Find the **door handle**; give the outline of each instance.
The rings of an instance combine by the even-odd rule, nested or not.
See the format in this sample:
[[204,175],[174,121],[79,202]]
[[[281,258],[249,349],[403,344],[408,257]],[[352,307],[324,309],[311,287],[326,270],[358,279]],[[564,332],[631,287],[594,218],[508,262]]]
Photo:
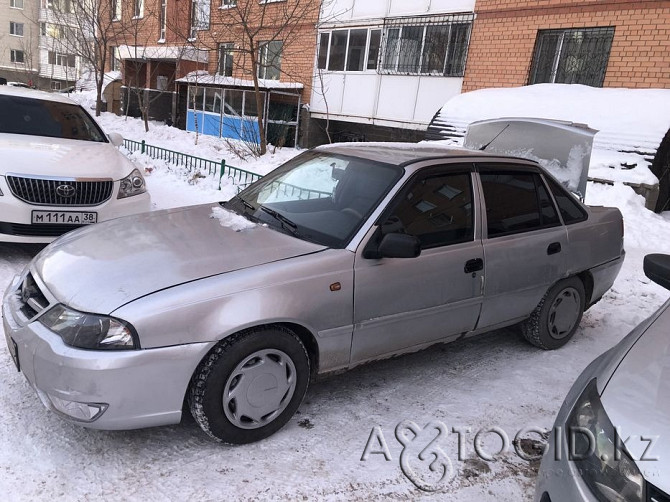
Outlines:
[[471,259],[466,262],[464,268],[464,273],[473,273],[477,271],[483,270],[484,264],[483,260],[480,257],[475,259]]
[[556,254],[560,252],[562,248],[560,242],[554,242],[549,245],[547,249],[547,254],[549,255]]

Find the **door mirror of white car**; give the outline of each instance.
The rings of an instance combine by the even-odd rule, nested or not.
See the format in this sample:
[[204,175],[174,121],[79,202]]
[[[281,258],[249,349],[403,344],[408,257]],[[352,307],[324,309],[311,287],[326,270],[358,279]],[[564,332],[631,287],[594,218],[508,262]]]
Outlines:
[[108,134],[108,136],[112,144],[117,147],[122,145],[124,140],[123,136],[117,133],[113,132],[112,132]]
[[383,237],[378,249],[379,255],[382,257],[393,258],[410,258],[419,257],[421,250],[420,240],[415,236],[407,234],[397,233],[389,233]]
[[643,266],[645,275],[654,282],[667,289],[670,290],[670,255],[664,254],[650,254],[645,256]]

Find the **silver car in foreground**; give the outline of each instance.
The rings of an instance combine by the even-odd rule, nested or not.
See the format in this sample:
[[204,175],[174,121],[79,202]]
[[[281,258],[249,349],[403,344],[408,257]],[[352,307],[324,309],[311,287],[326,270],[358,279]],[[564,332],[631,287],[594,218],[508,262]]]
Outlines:
[[527,339],[545,350],[561,347],[573,336],[585,309],[600,299],[612,284],[624,259],[622,218],[618,209],[585,207],[536,164],[526,160],[427,145],[389,144],[353,144],[322,147],[303,153],[226,202],[174,209],[127,217],[70,233],[44,249],[6,291],[3,303],[4,330],[15,361],[46,406],[68,420],[99,429],[125,429],[178,423],[186,401],[197,422],[210,436],[233,444],[260,440],[282,427],[295,413],[313,376],[518,323]]
[[[638,326],[618,344],[592,362],[577,379],[560,410],[541,464],[535,497],[536,502],[575,502],[579,501],[632,502],[670,502],[670,300],[653,315]],[[645,256],[644,270],[647,276],[670,291],[670,255],[656,255]]]

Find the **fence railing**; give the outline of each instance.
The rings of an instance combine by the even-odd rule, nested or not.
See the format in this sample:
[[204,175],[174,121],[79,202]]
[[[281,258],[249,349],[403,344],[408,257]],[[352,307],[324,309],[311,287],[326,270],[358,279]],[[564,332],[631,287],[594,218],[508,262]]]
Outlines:
[[[238,191],[261,178],[261,175],[232,166],[226,164],[224,159],[218,162],[148,144],[144,140],[140,142],[124,138],[124,147],[131,152],[139,151],[155,159],[159,159],[174,165],[185,166],[190,172],[194,169],[205,170],[211,175],[219,175],[219,189],[221,189],[221,180],[225,175],[238,186]],[[284,182],[275,181],[272,186],[286,196],[302,199],[312,199],[332,196],[331,192],[303,188]]]
[[245,186],[250,184],[256,181],[262,177],[261,175],[226,164],[225,160],[215,161],[187,154],[148,144],[143,140],[138,142],[130,139],[124,139],[124,147],[133,152],[138,151],[149,156],[154,159],[159,159],[174,165],[183,166],[189,171],[196,170],[205,171],[210,175],[218,175],[219,179],[219,190],[221,187],[221,180],[225,175],[232,180],[235,184]]

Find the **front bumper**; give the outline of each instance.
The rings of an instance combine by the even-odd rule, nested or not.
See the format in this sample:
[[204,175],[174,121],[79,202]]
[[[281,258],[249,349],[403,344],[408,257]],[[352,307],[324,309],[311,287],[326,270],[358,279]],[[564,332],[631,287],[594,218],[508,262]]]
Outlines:
[[[109,430],[132,429],[178,423],[181,419],[183,401],[192,375],[200,361],[212,347],[212,343],[199,343],[143,350],[111,351],[82,350],[65,345],[60,337],[36,321],[30,322],[15,308],[13,299],[20,281],[15,280],[6,293],[2,306],[3,326],[8,343],[16,343],[20,370],[46,406],[67,421],[91,428]],[[93,422],[83,422],[61,412],[53,405],[59,400],[78,403],[93,403],[102,407],[103,411]]]
[[0,189],[3,194],[0,198],[0,241],[6,242],[29,243],[50,243],[60,235],[78,227],[69,225],[31,225],[32,211],[96,212],[98,222],[106,221],[115,218],[150,211],[151,207],[151,199],[148,192],[123,199],[116,199],[119,188],[119,181],[114,182],[111,198],[96,206],[50,206],[29,204],[17,198],[11,192],[4,177],[0,175]]

